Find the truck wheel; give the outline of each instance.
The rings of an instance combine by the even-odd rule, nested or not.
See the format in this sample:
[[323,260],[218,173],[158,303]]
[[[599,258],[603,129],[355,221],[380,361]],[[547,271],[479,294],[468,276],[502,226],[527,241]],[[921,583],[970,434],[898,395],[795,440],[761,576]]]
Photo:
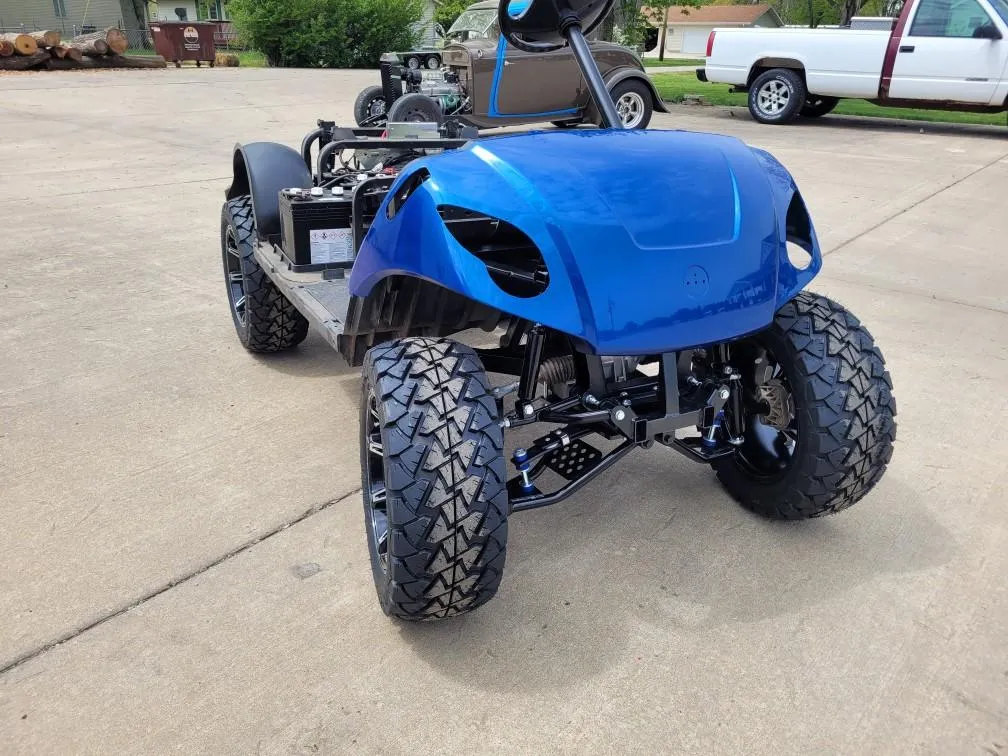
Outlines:
[[653,109],[650,89],[643,82],[633,79],[627,79],[615,85],[610,91],[611,96],[625,128],[632,129],[645,129],[651,120]]
[[431,122],[440,124],[443,120],[443,112],[438,102],[423,93],[409,93],[395,100],[388,112],[387,120],[394,123],[409,122]]
[[365,523],[373,576],[381,606],[385,614],[407,620],[441,619],[471,611],[493,598],[501,582],[506,556],[508,502],[502,432],[497,411],[482,364],[472,348],[447,340],[408,338],[373,347],[364,358],[360,420],[360,446]]
[[431,54],[426,59],[426,65],[427,69],[432,70],[438,70],[441,66],[441,60],[439,56]]
[[255,235],[255,220],[250,196],[241,196],[225,202],[222,210],[221,229],[222,255],[228,299],[234,324],[240,341],[249,351],[263,353],[278,352],[292,348],[307,338],[308,322],[277,288],[262,269],[254,256]]
[[781,124],[789,122],[796,118],[806,101],[806,89],[802,78],[796,71],[789,69],[773,69],[763,73],[756,78],[749,89],[748,106],[753,118],[759,122],[770,124]]
[[377,118],[385,114],[387,107],[386,98],[382,87],[377,85],[368,87],[361,91],[356,99],[354,106],[354,117],[358,126],[362,126],[366,122],[373,124]]
[[405,64],[407,68],[414,70],[420,69],[420,58],[416,56],[410,56],[405,59]]
[[831,112],[837,105],[840,99],[833,97],[826,97],[814,95],[808,95],[807,99],[800,112],[800,116],[808,118],[815,118],[823,116]]
[[804,291],[779,310],[771,327],[733,346],[733,357],[752,402],[746,413],[743,440],[734,455],[713,462],[717,477],[730,495],[749,510],[773,519],[795,520],[835,513],[856,503],[875,486],[884,473],[892,455],[896,429],[892,383],[882,355],[869,332],[845,308],[825,297]]

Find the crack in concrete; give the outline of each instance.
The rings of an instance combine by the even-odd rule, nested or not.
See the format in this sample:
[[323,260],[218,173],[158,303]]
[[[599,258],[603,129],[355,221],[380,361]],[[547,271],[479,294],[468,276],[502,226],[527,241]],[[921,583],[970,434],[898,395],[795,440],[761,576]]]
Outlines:
[[1008,311],[992,306],[973,303],[955,298],[941,297],[936,294],[922,291],[883,285],[831,273],[823,272],[823,280],[833,281],[878,291],[915,297],[931,301],[960,306],[971,309],[1004,315],[1008,315]]
[[927,202],[950,189],[964,182],[978,174],[1008,158],[1008,152],[986,164],[925,196],[916,202],[860,232],[829,250],[821,252],[823,257],[837,252],[894,220]]
[[329,508],[361,492],[360,487],[352,491],[314,506],[292,519],[284,521],[263,534],[256,536],[237,547],[177,578],[172,579],[155,589],[125,604],[106,613],[88,624],[70,631],[53,640],[24,653],[0,666],[0,675],[7,673],[61,645],[78,637],[132,610],[234,558],[255,546]]

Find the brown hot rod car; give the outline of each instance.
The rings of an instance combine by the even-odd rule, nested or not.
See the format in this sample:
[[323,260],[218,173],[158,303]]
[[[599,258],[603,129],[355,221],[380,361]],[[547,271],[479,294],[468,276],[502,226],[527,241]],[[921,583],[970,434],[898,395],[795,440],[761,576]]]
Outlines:
[[[525,123],[550,122],[563,127],[600,121],[579,68],[569,46],[546,54],[525,52],[509,45],[499,33],[496,0],[485,0],[468,7],[445,34],[445,45],[440,51],[443,66],[436,72],[405,66],[397,54],[384,55],[381,64],[381,85],[370,86],[360,93],[353,108],[358,126],[381,126],[387,122],[459,120],[481,129]],[[634,51],[612,43],[592,41],[589,45],[625,127],[646,129],[653,111],[668,112]]]

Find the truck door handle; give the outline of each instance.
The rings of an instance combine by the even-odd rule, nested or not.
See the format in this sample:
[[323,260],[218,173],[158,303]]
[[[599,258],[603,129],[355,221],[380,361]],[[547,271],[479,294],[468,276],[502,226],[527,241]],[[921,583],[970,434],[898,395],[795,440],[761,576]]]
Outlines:
[[913,53],[915,50],[915,46],[911,45],[904,45],[899,47],[899,53]]

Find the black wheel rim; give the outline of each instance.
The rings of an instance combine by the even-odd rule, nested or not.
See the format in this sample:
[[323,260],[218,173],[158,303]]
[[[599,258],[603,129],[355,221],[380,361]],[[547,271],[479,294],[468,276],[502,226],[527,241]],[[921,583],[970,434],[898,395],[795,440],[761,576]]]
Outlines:
[[242,264],[241,253],[233,227],[229,225],[225,231],[224,260],[229,299],[235,319],[244,326],[247,315],[244,272]]
[[386,110],[386,102],[384,97],[377,97],[370,102],[367,109],[369,117],[373,118],[377,116],[384,115]]
[[[787,373],[769,350],[761,349],[756,353],[766,359],[770,372],[770,379],[761,387],[756,385],[753,399],[746,413],[745,430],[742,443],[737,449],[736,460],[739,465],[755,478],[769,482],[779,479],[789,472],[796,458],[801,441],[799,415],[797,400]],[[773,392],[775,401],[767,402],[766,397],[769,392]]]
[[375,395],[372,391],[368,396],[366,417],[363,429],[362,443],[366,451],[366,462],[364,494],[369,527],[372,535],[378,560],[383,572],[388,571],[388,551],[389,523],[384,469],[385,465],[383,444],[381,436],[381,422]]

